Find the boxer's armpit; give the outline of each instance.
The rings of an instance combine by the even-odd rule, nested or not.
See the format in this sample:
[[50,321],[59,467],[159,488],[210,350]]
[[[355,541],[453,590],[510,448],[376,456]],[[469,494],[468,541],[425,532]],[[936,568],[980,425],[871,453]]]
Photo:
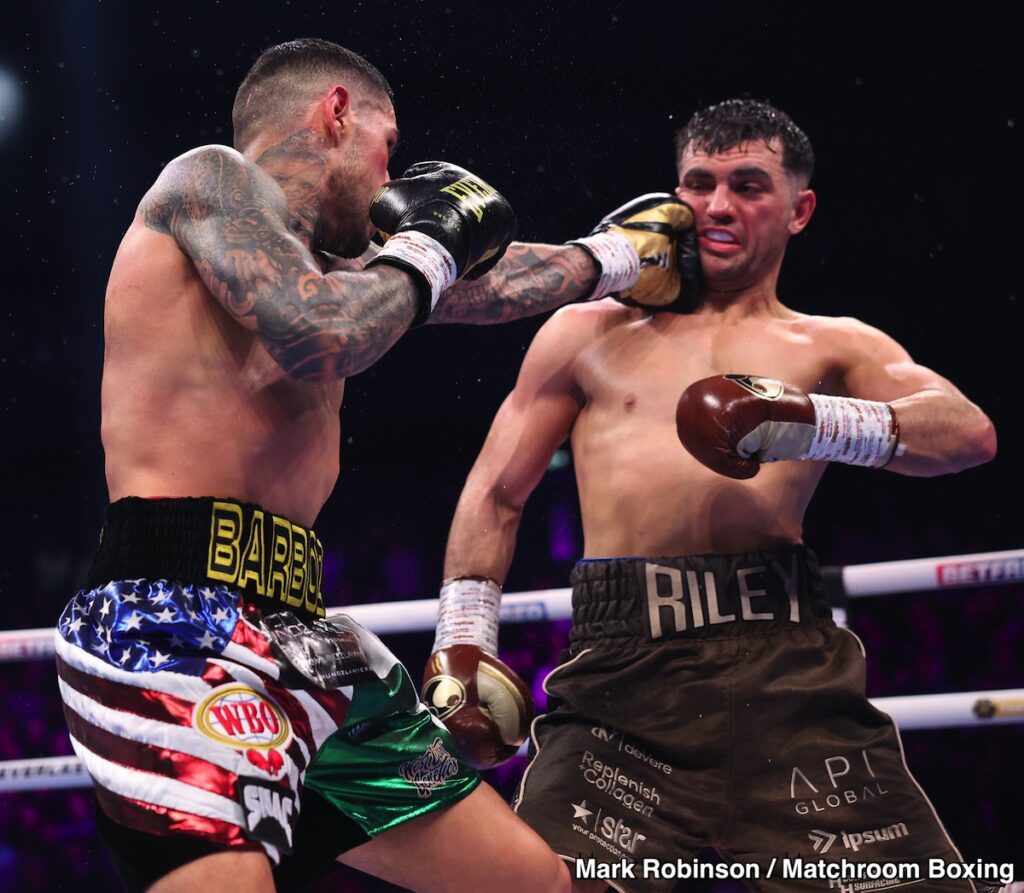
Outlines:
[[292,376],[309,381],[343,378],[371,366],[408,328],[415,313],[416,295],[411,278],[395,269],[324,274],[308,249],[295,234],[303,229],[300,218],[293,221],[280,184],[235,152],[221,147],[205,147],[171,162],[140,206],[139,213],[148,228],[171,235],[191,259],[209,292],[245,327],[255,332],[281,367]]
[[573,247],[538,244],[513,243],[493,270],[478,280],[458,282],[443,293],[428,323],[465,323],[480,324],[499,323],[535,315],[581,298],[592,289],[598,273],[595,262],[584,250]]

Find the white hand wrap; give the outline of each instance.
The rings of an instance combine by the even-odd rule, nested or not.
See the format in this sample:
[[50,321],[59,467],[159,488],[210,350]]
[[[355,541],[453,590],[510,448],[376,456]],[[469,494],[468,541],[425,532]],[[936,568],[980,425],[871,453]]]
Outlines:
[[899,445],[899,426],[891,407],[885,403],[851,398],[808,394],[816,413],[816,425],[811,444],[798,458],[874,467],[884,466],[895,454],[903,455]]
[[600,275],[594,290],[587,300],[596,300],[613,293],[630,289],[636,284],[641,272],[641,262],[634,245],[625,237],[613,232],[603,232],[575,240],[569,244],[582,246],[589,250],[600,266]]
[[431,293],[430,310],[434,308],[442,291],[448,288],[457,280],[457,268],[453,257],[442,244],[428,235],[414,231],[405,231],[390,237],[380,251],[376,254],[376,259],[391,256],[413,266],[422,273],[426,280]]
[[437,629],[433,649],[434,653],[454,645],[473,644],[492,656],[497,656],[500,602],[502,593],[500,587],[491,579],[455,578],[444,582],[441,588]]

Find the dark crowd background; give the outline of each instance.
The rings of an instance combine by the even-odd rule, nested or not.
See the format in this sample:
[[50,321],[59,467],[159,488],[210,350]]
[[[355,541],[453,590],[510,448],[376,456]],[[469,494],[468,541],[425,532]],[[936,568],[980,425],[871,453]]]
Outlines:
[[[468,166],[505,192],[518,211],[521,239],[558,242],[586,232],[602,214],[637,194],[674,186],[672,134],[696,108],[740,93],[771,100],[800,122],[816,147],[819,208],[809,230],[793,242],[779,288],[784,301],[800,311],[856,316],[889,332],[919,361],[945,374],[991,415],[1000,434],[1000,453],[991,465],[928,481],[835,466],[828,472],[806,520],[806,540],[828,565],[1021,548],[1021,224],[1020,12],[889,5],[885,13],[832,3],[768,12],[730,3],[517,3],[115,2],[51,1],[7,6],[0,23],[0,191],[3,213],[3,324],[0,328],[3,508],[0,514],[0,626],[7,629],[52,626],[90,559],[106,499],[98,429],[104,285],[113,254],[141,196],[169,159],[198,144],[230,142],[230,108],[235,86],[263,47],[298,36],[323,36],[363,53],[391,79],[402,137],[392,173],[422,159],[442,158]],[[325,589],[332,605],[425,597],[437,592],[448,523],[462,483],[541,318],[497,328],[429,327],[406,336],[377,366],[351,380],[345,396],[341,483],[316,525],[327,550]],[[870,696],[1024,687],[1024,593],[1019,585],[856,600],[849,621],[867,644]],[[1018,857],[1024,725],[905,733],[908,761],[968,860]],[[0,794],[0,890],[117,890],[110,862],[95,836],[90,792]],[[543,480],[526,511],[508,591],[563,586],[581,543],[570,455]],[[0,666],[0,760],[70,753],[50,662]],[[531,679],[551,665],[567,633],[563,624],[505,628],[502,654]],[[388,640],[412,668],[423,665],[432,637],[406,634]],[[349,872],[321,889],[366,892],[386,887]],[[523,766],[513,763],[493,780],[508,792]]]

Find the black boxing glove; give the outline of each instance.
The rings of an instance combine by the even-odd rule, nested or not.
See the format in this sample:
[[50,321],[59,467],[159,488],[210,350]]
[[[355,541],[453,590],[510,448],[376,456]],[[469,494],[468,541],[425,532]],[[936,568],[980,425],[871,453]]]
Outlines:
[[699,250],[692,208],[669,193],[651,193],[636,198],[605,216],[588,236],[568,243],[581,246],[593,256],[601,271],[598,282],[589,299],[594,300],[610,295],[625,304],[655,311],[689,312],[695,306],[700,280]]
[[462,168],[445,162],[433,161],[414,164],[400,178],[384,184],[372,199],[369,217],[386,241],[384,247],[367,265],[385,263],[397,266],[411,273],[420,285],[421,306],[414,324],[422,323],[435,305],[441,292],[460,278],[475,279],[490,270],[504,254],[516,231],[515,215],[506,199],[484,181]]
[[738,479],[748,479],[756,475],[762,462],[808,459],[882,468],[895,455],[900,454],[898,421],[889,404],[852,398],[804,393],[801,389],[774,379],[748,375],[731,374],[708,377],[688,386],[679,399],[676,416],[677,433],[684,447],[698,460],[719,474]]
[[514,756],[527,737],[534,712],[531,694],[525,684],[514,671],[496,657],[500,588],[491,580],[461,578],[447,581],[442,586],[437,638],[424,672],[423,699],[453,735],[465,759],[477,769],[494,768]]

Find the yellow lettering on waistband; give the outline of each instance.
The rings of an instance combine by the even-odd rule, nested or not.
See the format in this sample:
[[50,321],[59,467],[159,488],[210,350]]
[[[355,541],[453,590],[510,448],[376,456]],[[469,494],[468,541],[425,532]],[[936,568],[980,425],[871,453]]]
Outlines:
[[241,568],[237,585],[241,588],[245,587],[252,581],[254,590],[260,595],[266,595],[264,560],[264,512],[255,509],[252,516],[252,521],[248,541],[243,554]]
[[292,532],[290,522],[272,514],[272,543],[270,557],[270,564],[267,580],[267,596],[285,601],[287,597],[291,573]]
[[291,579],[287,597],[285,601],[290,605],[299,606],[303,604],[308,583],[308,566],[307,562],[308,548],[307,530],[292,523],[292,544]]
[[324,608],[321,588],[323,569],[323,547],[314,533],[310,538],[309,555],[309,566],[310,582],[305,599],[305,606],[307,610],[320,616],[324,616],[326,612]]
[[238,576],[240,559],[240,543],[243,515],[241,507],[235,504],[215,501],[212,506],[210,546],[206,573],[208,577],[233,584]]

